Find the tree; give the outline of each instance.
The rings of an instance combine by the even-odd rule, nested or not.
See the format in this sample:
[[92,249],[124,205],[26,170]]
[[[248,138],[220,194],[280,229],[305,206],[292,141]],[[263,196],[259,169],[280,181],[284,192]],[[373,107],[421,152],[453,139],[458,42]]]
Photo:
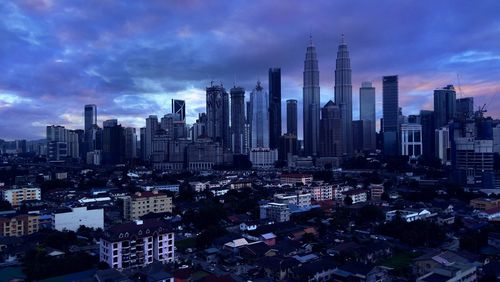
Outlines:
[[0,199],[0,211],[4,211],[11,210],[13,209],[10,203],[11,202],[6,201],[2,199]]

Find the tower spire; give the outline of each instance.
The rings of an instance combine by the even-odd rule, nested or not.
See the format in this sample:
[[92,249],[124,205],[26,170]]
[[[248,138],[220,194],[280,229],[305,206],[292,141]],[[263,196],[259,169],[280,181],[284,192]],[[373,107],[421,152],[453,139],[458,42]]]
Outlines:
[[343,32],[341,35],[341,43],[340,41],[341,45],[343,45],[345,44],[345,36]]
[[313,46],[312,33],[310,33],[309,38],[309,46]]

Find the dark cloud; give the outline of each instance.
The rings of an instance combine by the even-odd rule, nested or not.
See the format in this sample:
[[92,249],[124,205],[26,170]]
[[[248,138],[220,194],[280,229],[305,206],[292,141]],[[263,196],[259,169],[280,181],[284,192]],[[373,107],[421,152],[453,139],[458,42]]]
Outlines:
[[381,76],[393,74],[400,74],[400,100],[405,113],[416,113],[421,108],[432,108],[432,92],[434,88],[457,83],[457,72],[460,76],[463,95],[474,95],[477,104],[487,103],[492,115],[497,116],[500,102],[492,98],[500,90],[496,83],[500,78],[500,73],[493,71],[500,67],[500,22],[498,1],[482,1],[480,6],[472,1],[402,1],[396,0],[374,1],[181,1],[132,1],[102,0],[80,1],[28,1],[0,2],[0,120],[0,138],[36,138],[44,136],[44,124],[60,124],[81,128],[83,104],[94,103],[98,105],[101,120],[117,116],[124,125],[143,126],[143,119],[150,114],[162,115],[170,110],[169,98],[187,99],[189,121],[195,121],[198,112],[204,110],[204,88],[211,80],[220,81],[229,88],[235,83],[251,91],[258,78],[267,84],[267,68],[277,66],[282,68],[283,84],[283,100],[293,98],[301,100],[302,72],[305,49],[311,34],[318,51],[323,102],[333,98],[333,77],[337,47],[341,34],[345,34],[349,47],[353,72],[354,108],[357,112],[358,89],[362,81],[374,81],[380,103]]

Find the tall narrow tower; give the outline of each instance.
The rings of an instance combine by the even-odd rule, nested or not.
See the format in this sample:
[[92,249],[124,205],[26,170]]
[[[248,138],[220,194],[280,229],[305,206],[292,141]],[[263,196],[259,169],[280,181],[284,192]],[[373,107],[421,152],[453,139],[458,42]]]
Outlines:
[[335,103],[339,106],[341,115],[342,125],[342,138],[343,154],[351,157],[353,153],[352,126],[352,95],[351,72],[350,59],[347,45],[344,40],[344,36],[343,34],[338,49],[336,62],[335,79]]
[[245,119],[245,92],[244,88],[235,86],[230,90],[231,106],[231,136],[232,152],[235,154],[244,154],[244,141]]
[[220,143],[226,151],[231,148],[230,144],[229,119],[229,95],[222,85],[214,85],[211,82],[211,86],[206,88],[207,106],[207,135],[215,142]]
[[311,37],[307,49],[304,63],[303,82],[303,129],[304,151],[307,156],[317,156],[319,147],[319,131],[320,109],[320,96],[319,75],[319,71],[316,50]]
[[281,135],[282,131],[281,112],[281,68],[270,68],[269,71],[269,140],[269,147],[272,149],[277,149],[279,145],[279,139]]
[[258,81],[256,87],[251,93],[250,100],[252,116],[251,125],[251,148],[269,148],[269,100],[268,93],[264,91],[263,87],[261,86],[260,81]]

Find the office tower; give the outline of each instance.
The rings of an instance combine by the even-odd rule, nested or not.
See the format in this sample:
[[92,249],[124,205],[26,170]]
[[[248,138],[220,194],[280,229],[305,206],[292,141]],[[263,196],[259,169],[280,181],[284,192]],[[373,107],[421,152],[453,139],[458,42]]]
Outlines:
[[446,126],[435,130],[435,138],[434,142],[435,142],[436,157],[440,159],[442,164],[445,165],[449,164],[451,155],[450,148],[451,150],[450,141],[450,132],[448,126]]
[[320,127],[320,157],[339,157],[343,155],[342,138],[342,124],[340,108],[334,102],[330,100],[322,109]]
[[298,144],[296,135],[291,133],[288,133],[283,135],[280,138],[280,144],[278,152],[278,159],[281,161],[287,161],[287,162],[291,161],[293,155],[298,155]]
[[64,126],[58,126],[52,125],[46,127],[47,152],[47,157],[49,161],[60,161],[69,156],[68,155],[67,132]]
[[229,110],[229,96],[228,94],[222,85],[214,85],[211,82],[211,86],[206,88],[207,106],[207,135],[215,142],[220,143],[225,150],[229,150],[231,148],[230,143]]
[[206,113],[199,113],[199,116],[195,123],[191,129],[192,133],[192,140],[196,142],[198,138],[206,138],[207,136],[207,117]]
[[89,151],[94,150],[93,146],[94,140],[92,140],[92,128],[97,125],[97,109],[96,105],[92,104],[89,104],[84,106],[84,126],[85,142],[84,151]]
[[353,151],[356,153],[363,152],[364,148],[364,139],[366,134],[364,129],[368,129],[368,127],[364,120],[353,120],[352,123],[352,128],[353,142],[352,147],[353,145]]
[[286,101],[287,121],[287,133],[290,134],[297,136],[297,117],[298,113],[297,108],[297,100],[291,99]]
[[155,115],[150,115],[146,120],[146,128],[144,137],[145,137],[143,144],[145,146],[142,148],[143,152],[143,159],[147,161],[149,161],[151,156],[152,150],[152,140],[154,135],[159,128],[158,119],[159,118]]
[[127,127],[126,129],[125,127],[125,158],[129,160],[133,159],[137,157],[137,138],[136,129],[131,127]]
[[318,62],[317,58],[316,49],[312,42],[312,37],[307,48],[304,64],[303,81],[303,128],[304,152],[306,156],[317,156],[319,149],[319,131],[320,109],[320,97],[319,74]]
[[351,70],[349,54],[347,45],[345,42],[343,34],[338,48],[335,73],[335,104],[340,108],[342,123],[342,139],[343,153],[347,156],[352,156],[353,152],[352,127],[352,95],[351,74]]
[[468,118],[473,116],[474,110],[474,102],[473,97],[468,97],[464,98],[460,98],[456,100],[456,118],[461,119],[459,120],[464,120]]
[[185,101],[172,99],[172,113],[175,117],[173,121],[173,134],[174,138],[187,138],[186,116],[185,107]]
[[367,128],[363,130],[366,133],[363,137],[363,150],[374,151],[376,148],[376,121],[375,98],[375,88],[373,87],[371,82],[363,82],[359,92],[360,108],[360,120],[363,120],[363,125]]
[[281,76],[281,68],[270,68],[269,71],[269,141],[269,146],[272,150],[278,148],[279,143],[279,139],[281,135]]
[[448,122],[452,121],[456,114],[456,93],[453,85],[448,85],[440,89],[434,90],[434,111],[435,125],[435,129],[439,128],[448,124]]
[[251,148],[269,148],[269,104],[268,93],[264,91],[259,80],[255,88],[251,93],[250,101],[252,117],[250,129],[251,127]]
[[125,141],[123,127],[119,125],[117,119],[111,119],[103,122],[103,130],[102,145],[103,143],[102,152],[102,159],[103,163],[108,164],[116,164],[122,162],[125,150]]
[[178,114],[180,118],[179,120],[181,121],[185,121],[186,117],[185,106],[185,101],[181,100],[172,99],[172,113],[174,114]]
[[230,90],[231,106],[231,136],[232,152],[235,154],[245,154],[244,148],[245,114],[245,92],[244,88],[235,86]]
[[182,120],[182,116],[178,113],[170,113],[165,115],[161,119],[160,124],[160,128],[165,131],[166,136],[169,138],[173,139],[186,138],[187,136],[187,131],[186,127],[185,122],[186,121]]
[[401,125],[401,138],[400,136],[401,144],[401,155],[408,156],[412,159],[418,158],[422,153],[422,126],[417,123],[406,123]]
[[398,118],[399,114],[398,95],[398,76],[384,76],[383,79],[383,141],[384,145],[383,147],[384,155],[389,156],[396,156],[398,153],[398,135],[399,129]]
[[420,110],[420,123],[422,127],[422,144],[423,156],[428,159],[434,158],[435,154],[435,145],[434,138],[435,134],[434,123],[434,112],[427,110]]

